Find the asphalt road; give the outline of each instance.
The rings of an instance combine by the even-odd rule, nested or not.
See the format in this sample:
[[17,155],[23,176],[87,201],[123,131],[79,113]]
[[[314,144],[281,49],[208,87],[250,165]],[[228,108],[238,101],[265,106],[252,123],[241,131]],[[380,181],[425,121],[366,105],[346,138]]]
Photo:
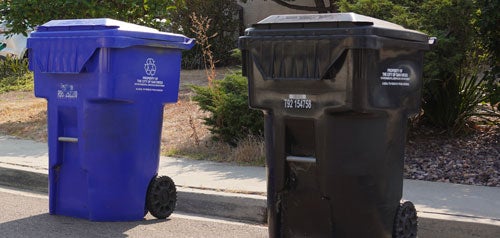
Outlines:
[[52,238],[65,237],[87,237],[91,238],[102,237],[174,237],[178,238],[187,237],[213,237],[222,238],[247,237],[252,238],[267,237],[267,227],[242,223],[214,218],[206,218],[188,214],[174,214],[166,220],[158,220],[148,214],[143,221],[133,222],[92,222],[85,220],[48,214],[48,196],[14,190],[0,186],[0,236],[4,238],[29,237],[48,237]]

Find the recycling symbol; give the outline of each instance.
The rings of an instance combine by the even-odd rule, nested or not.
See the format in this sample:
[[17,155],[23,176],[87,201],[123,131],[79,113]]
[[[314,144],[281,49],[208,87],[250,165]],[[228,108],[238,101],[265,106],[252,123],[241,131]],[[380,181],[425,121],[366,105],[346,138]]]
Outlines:
[[146,61],[146,63],[144,65],[145,73],[149,76],[154,76],[156,72],[156,67],[154,59],[150,58],[149,57]]

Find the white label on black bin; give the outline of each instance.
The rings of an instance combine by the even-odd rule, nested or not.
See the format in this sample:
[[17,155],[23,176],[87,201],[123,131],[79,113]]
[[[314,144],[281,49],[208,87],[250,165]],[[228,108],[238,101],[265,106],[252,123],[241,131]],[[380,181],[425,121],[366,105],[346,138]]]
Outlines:
[[144,70],[146,75],[139,79],[137,79],[135,83],[134,83],[136,91],[162,92],[163,92],[165,86],[163,81],[161,79],[160,81],[158,77],[155,77],[157,69],[155,61],[153,58],[147,58],[144,64]]
[[402,86],[406,87],[410,86],[410,75],[405,69],[397,68],[387,68],[386,72],[382,72],[382,74],[380,77],[381,82],[383,86]]
[[311,109],[312,107],[312,101],[309,99],[307,99],[307,95],[303,94],[289,94],[289,97],[284,99],[283,98],[284,104],[284,108],[287,109]]

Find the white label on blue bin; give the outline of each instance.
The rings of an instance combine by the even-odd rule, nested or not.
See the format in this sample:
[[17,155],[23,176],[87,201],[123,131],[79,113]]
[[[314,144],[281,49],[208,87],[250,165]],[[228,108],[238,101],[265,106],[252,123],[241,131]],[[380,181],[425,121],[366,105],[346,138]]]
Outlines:
[[381,77],[380,75],[381,82],[383,86],[402,86],[406,87],[410,86],[410,74],[407,72],[405,72],[406,70],[399,68],[387,68],[385,72],[382,72]]
[[285,99],[283,99],[284,101],[284,108],[287,109],[311,109],[312,107],[312,101],[309,99],[307,99],[307,95],[303,94],[289,94],[289,97]]
[[136,91],[162,92],[163,92],[163,88],[165,87],[164,82],[157,77],[155,77],[157,69],[155,60],[152,58],[147,58],[144,64],[144,71],[146,75],[139,79],[137,79],[135,83],[134,83]]
[[63,84],[61,83],[58,90],[57,91],[57,98],[60,99],[77,99],[78,97],[78,92],[72,84]]

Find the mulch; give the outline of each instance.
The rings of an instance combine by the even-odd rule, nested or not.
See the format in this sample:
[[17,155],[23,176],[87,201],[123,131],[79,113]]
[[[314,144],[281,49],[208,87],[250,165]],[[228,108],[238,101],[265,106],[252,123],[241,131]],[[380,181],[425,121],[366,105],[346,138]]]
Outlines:
[[477,127],[476,129],[465,135],[453,138],[448,135],[440,133],[428,128],[422,127],[417,131],[410,132],[408,142],[405,149],[405,165],[404,170],[406,178],[411,179],[455,183],[462,184],[500,187],[500,126],[496,125]]

